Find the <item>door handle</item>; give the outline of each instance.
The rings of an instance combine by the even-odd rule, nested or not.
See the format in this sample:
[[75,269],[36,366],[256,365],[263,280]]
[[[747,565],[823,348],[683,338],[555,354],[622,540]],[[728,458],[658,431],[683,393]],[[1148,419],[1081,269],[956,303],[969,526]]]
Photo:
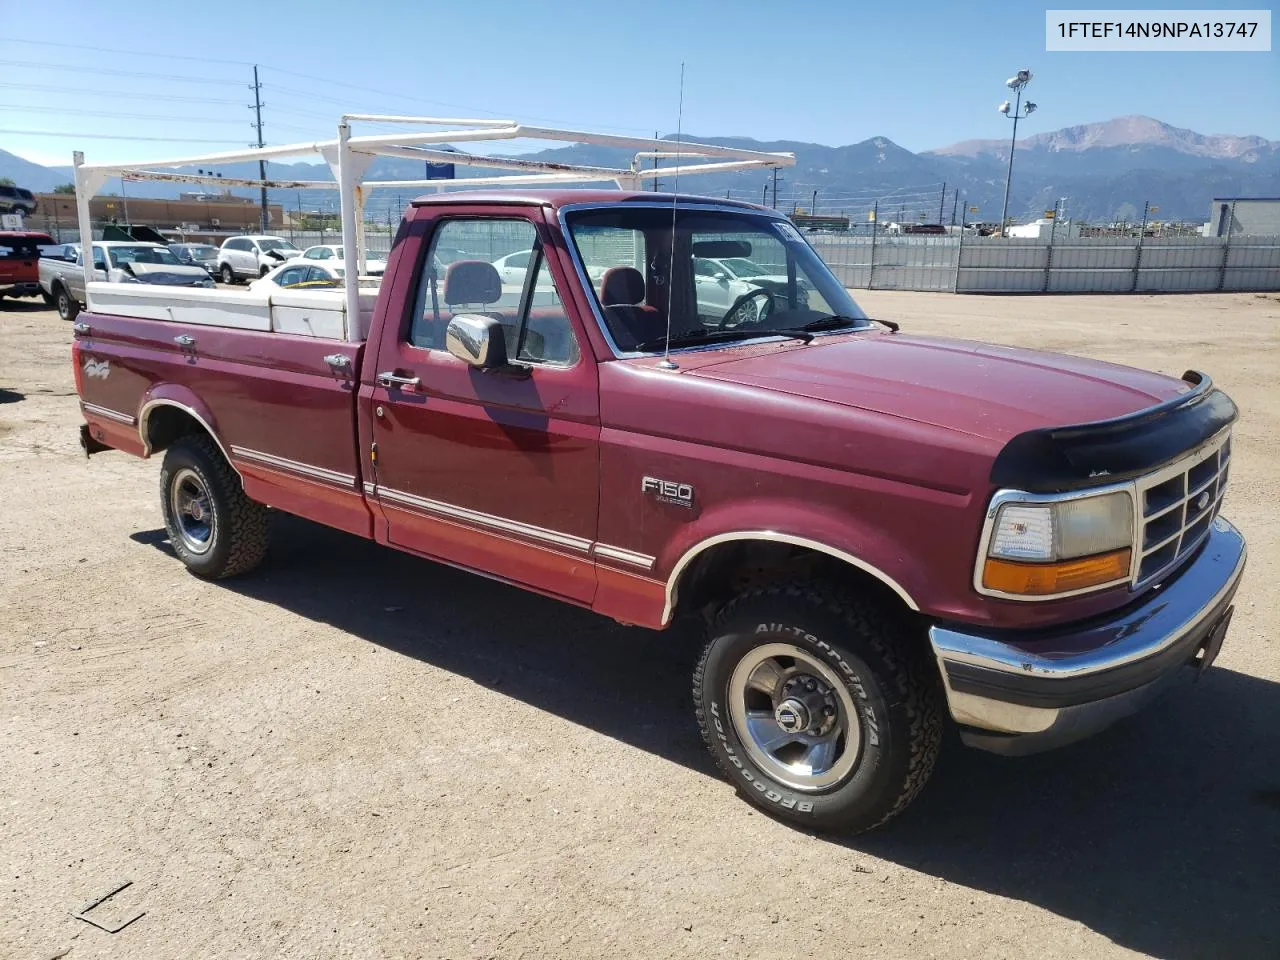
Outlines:
[[420,377],[404,377],[396,375],[391,372],[382,372],[377,375],[376,380],[378,385],[390,388],[395,387],[402,389],[413,388],[419,386],[420,382]]
[[76,334],[85,335],[89,335],[91,332],[91,328],[89,324],[82,322],[78,322],[74,324],[73,329]]
[[351,363],[350,358],[343,354],[336,353],[325,356],[323,359],[326,364],[333,367],[349,367]]
[[185,347],[195,346],[196,340],[193,336],[183,334],[175,337],[174,336],[173,341],[180,346]]

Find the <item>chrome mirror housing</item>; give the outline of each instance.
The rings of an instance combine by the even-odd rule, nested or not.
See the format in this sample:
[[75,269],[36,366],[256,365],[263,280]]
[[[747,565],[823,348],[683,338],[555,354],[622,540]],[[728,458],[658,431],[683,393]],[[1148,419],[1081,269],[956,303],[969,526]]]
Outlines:
[[505,332],[500,322],[494,318],[480,315],[458,314],[450,320],[446,329],[445,346],[450,354],[479,369],[496,369],[508,366]]

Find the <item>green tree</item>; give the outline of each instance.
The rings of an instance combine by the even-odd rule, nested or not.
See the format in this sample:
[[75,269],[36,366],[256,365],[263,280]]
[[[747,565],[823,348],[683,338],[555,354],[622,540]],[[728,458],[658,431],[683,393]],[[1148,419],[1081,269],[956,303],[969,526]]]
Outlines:
[[75,185],[72,183],[66,183],[55,186],[52,191],[55,194],[65,194],[70,195],[75,193]]
[[6,177],[0,177],[0,186],[16,186],[15,182],[12,178]]

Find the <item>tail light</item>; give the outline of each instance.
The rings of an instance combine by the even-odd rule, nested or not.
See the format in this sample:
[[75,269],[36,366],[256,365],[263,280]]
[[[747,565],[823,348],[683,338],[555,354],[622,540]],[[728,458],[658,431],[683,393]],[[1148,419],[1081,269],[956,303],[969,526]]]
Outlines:
[[74,338],[72,342],[72,358],[76,391],[78,396],[84,397],[84,374],[81,359],[81,350],[78,338]]

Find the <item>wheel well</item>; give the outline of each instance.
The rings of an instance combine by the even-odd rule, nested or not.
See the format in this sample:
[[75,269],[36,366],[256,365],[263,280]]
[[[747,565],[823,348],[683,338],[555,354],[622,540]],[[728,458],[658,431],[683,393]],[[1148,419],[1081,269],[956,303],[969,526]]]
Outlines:
[[162,452],[181,437],[193,434],[208,434],[207,430],[197,419],[184,409],[170,405],[161,405],[152,410],[147,417],[145,438],[152,453]]
[[680,576],[677,586],[675,616],[698,613],[709,616],[732,597],[744,591],[769,584],[799,580],[816,580],[836,585],[875,602],[885,610],[897,610],[910,617],[912,611],[895,589],[873,574],[837,557],[812,548],[783,542],[743,539],[716,544],[699,553]]

